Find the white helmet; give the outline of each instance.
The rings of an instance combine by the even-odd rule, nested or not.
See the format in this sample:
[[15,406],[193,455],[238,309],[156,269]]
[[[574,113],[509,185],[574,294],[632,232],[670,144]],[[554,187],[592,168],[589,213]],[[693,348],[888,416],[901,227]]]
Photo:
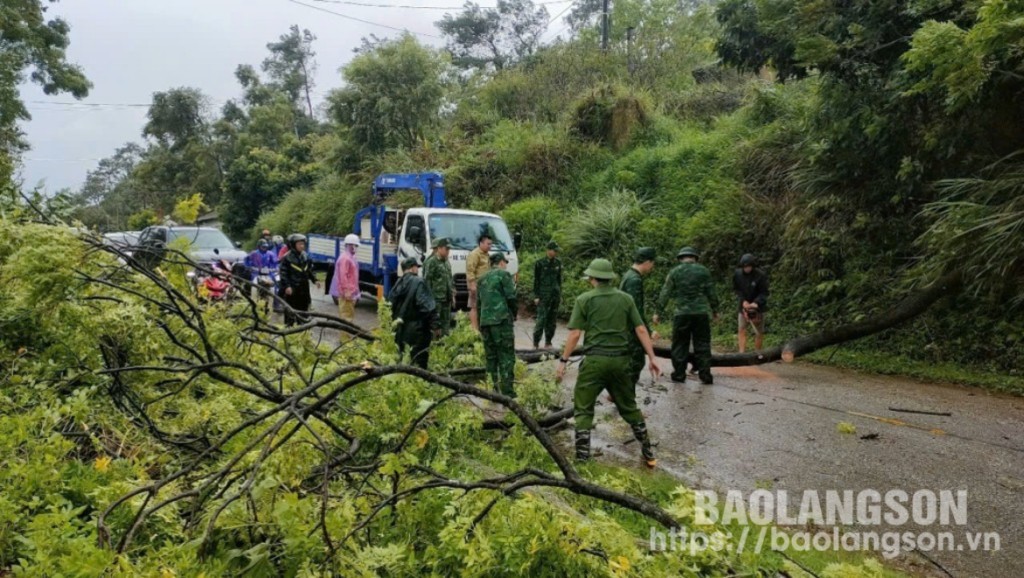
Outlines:
[[344,245],[353,245],[358,246],[361,244],[360,240],[358,236],[354,234],[348,234],[344,239]]

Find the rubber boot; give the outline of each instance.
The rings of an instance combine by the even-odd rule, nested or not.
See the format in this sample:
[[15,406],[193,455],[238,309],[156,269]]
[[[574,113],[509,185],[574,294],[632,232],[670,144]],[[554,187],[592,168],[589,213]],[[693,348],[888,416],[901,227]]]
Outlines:
[[641,422],[642,423],[631,425],[636,440],[640,442],[643,459],[646,466],[652,468],[656,466],[657,462],[654,454],[653,449],[645,423]]
[[590,430],[576,430],[575,435],[575,445],[576,461],[586,461],[590,459],[590,448],[591,434]]

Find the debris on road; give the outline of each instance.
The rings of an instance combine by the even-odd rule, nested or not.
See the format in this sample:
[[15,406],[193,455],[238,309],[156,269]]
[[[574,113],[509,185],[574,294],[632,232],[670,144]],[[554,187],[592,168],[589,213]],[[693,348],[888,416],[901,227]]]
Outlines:
[[951,417],[953,413],[949,412],[939,412],[924,410],[920,410],[892,407],[890,406],[888,409],[895,412],[927,415]]

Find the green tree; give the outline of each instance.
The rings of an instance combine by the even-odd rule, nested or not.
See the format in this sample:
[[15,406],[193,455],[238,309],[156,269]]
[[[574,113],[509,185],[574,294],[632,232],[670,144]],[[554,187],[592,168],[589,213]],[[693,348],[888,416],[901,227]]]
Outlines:
[[210,120],[209,99],[199,89],[183,87],[155,93],[148,114],[148,121],[143,130],[143,136],[151,138],[153,143],[133,174],[137,185],[137,190],[143,199],[140,206],[155,209],[162,214],[169,214],[178,200],[197,191],[202,192],[211,203],[218,203],[225,170],[224,152],[215,141]]
[[532,0],[498,0],[496,7],[482,7],[474,2],[466,2],[464,10],[456,15],[446,14],[436,25],[447,39],[448,50],[453,54],[453,63],[462,68],[492,68],[502,70],[533,54],[539,44],[540,35],[546,30],[549,14],[544,6],[537,7]]
[[444,76],[448,63],[439,53],[418,43],[410,34],[402,38],[384,43],[372,50],[358,55],[342,70],[347,86],[332,92],[328,97],[332,119],[349,131],[354,142],[363,151],[374,153],[398,147],[413,146],[437,122],[445,92]]
[[87,226],[100,228],[104,230],[117,230],[125,227],[128,216],[140,208],[132,177],[138,164],[142,160],[145,150],[136,143],[128,143],[116,150],[114,154],[99,161],[97,167],[87,173],[84,184],[72,198],[78,209],[76,215]]
[[195,193],[183,199],[176,204],[172,213],[173,218],[182,224],[191,225],[195,223],[204,207],[203,198],[201,194]]
[[0,158],[0,182],[9,182],[14,165],[13,158],[27,146],[16,123],[32,119],[19,95],[18,86],[25,81],[26,72],[30,70],[29,79],[49,95],[67,92],[76,98],[85,98],[91,86],[80,68],[66,61],[66,50],[70,41],[68,24],[60,18],[46,19],[47,3],[41,0],[5,0],[0,6]]
[[315,59],[316,54],[312,47],[316,37],[307,29],[300,30],[297,25],[293,25],[287,34],[281,36],[278,42],[269,43],[267,47],[272,55],[262,62],[262,69],[279,88],[288,95],[292,102],[301,107],[298,103],[304,101],[309,117],[314,116],[311,92],[314,86],[313,78],[317,67]]
[[233,236],[242,237],[255,224],[261,213],[270,210],[292,190],[311,185],[318,173],[318,168],[312,155],[314,137],[297,138],[285,132],[278,144],[259,145],[254,135],[245,135],[246,146],[230,166],[224,182],[224,202],[220,212],[226,227]]
[[201,141],[206,140],[207,124],[203,117],[208,106],[208,99],[199,89],[183,87],[153,94],[153,101],[147,113],[148,121],[143,130],[143,136],[154,138],[160,145],[178,150],[197,140]]
[[772,16],[780,11],[785,14],[794,7],[792,0],[723,0],[716,7],[716,18],[723,28],[715,48],[723,62],[744,71],[759,72],[762,68],[770,66],[775,70],[778,80],[783,82],[791,78],[801,78],[807,76],[807,69],[796,60],[796,44],[784,29],[778,29],[776,25],[782,25],[786,22],[772,20]]

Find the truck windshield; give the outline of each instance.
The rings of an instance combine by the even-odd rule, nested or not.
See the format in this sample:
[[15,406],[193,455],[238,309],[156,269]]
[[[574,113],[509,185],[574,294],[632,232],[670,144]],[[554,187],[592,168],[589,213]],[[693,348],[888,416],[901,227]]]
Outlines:
[[183,229],[175,230],[173,229],[169,231],[169,242],[179,238],[187,239],[193,248],[201,250],[224,249],[230,249],[234,248],[232,242],[220,231],[213,229]]
[[442,237],[447,237],[453,249],[470,250],[476,248],[480,235],[485,232],[491,235],[494,249],[508,252],[513,250],[513,243],[505,222],[499,218],[479,215],[459,214],[431,214],[429,218],[429,227],[431,239]]

